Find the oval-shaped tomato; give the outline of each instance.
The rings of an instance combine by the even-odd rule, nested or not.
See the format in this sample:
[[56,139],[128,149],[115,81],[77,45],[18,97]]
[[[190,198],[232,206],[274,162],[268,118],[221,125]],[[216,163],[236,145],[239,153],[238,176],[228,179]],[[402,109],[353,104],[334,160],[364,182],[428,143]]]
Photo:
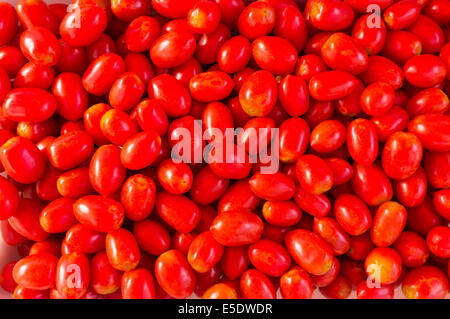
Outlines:
[[407,213],[405,207],[395,202],[388,201],[379,206],[374,216],[372,229],[371,230],[371,237],[372,241],[376,246],[381,247],[385,247],[389,246],[395,242],[402,232],[405,226],[407,217]]
[[203,102],[219,101],[225,98],[233,91],[234,83],[231,78],[227,73],[218,71],[211,71],[207,72],[200,73],[192,77],[189,84],[190,93],[193,98],[198,101]]
[[40,216],[40,225],[46,232],[51,233],[59,233],[67,231],[70,227],[76,223],[76,219],[73,212],[73,205],[75,201],[73,199],[65,198],[60,198],[53,201],[49,204],[41,211]]
[[[89,134],[83,131],[73,131],[62,135],[49,144],[47,151],[50,163],[55,167],[61,170],[66,170],[74,168],[90,158],[94,149],[93,141]],[[67,154],[71,154],[71,156],[67,156]]]
[[16,263],[13,269],[13,278],[20,286],[27,289],[42,290],[46,290],[54,287],[55,285],[56,266],[58,262],[58,258],[50,254],[41,254],[37,255],[34,255],[23,258]]
[[9,91],[5,98],[3,104],[3,111],[5,116],[9,119],[17,122],[21,121],[32,122],[42,122],[49,119],[53,115],[57,108],[57,102],[54,96],[43,89],[35,88],[20,88]]
[[270,279],[260,271],[253,269],[245,271],[240,280],[240,291],[244,298],[249,299],[276,299],[276,291]]
[[450,116],[442,114],[424,114],[416,117],[409,122],[408,126],[408,130],[416,135],[422,143],[424,148],[433,151],[441,152],[450,151]]
[[304,10],[304,14],[306,21],[316,28],[323,31],[335,31],[344,29],[350,26],[354,18],[354,13],[351,6],[346,2],[334,0],[308,0]]
[[200,220],[200,215],[201,213],[199,207],[190,199],[183,195],[177,195],[164,192],[159,192],[156,197],[156,209],[160,217],[173,228],[182,233],[189,233],[197,226]]
[[372,216],[370,212],[365,203],[355,196],[351,194],[341,194],[336,200],[334,207],[334,212],[336,219],[346,232],[353,236],[358,236],[364,233],[371,227],[372,223]]
[[88,291],[90,280],[90,261],[84,254],[77,252],[72,252],[74,253],[64,255],[60,258],[56,267],[56,277],[55,275],[56,289],[63,298],[70,299],[79,299]]
[[274,7],[270,4],[264,1],[258,1],[248,5],[240,14],[238,20],[238,29],[239,33],[246,37],[250,40],[253,40],[261,36],[269,35],[275,26],[276,22],[276,13]]
[[308,84],[309,89],[311,96],[317,100],[322,101],[326,101],[338,99],[342,98],[350,94],[354,90],[358,83],[358,80],[351,74],[347,72],[341,71],[328,71],[319,73],[311,77]]
[[322,193],[326,192],[332,188],[333,184],[333,173],[324,160],[319,157],[315,155],[307,154],[309,155],[304,155],[297,160],[296,169],[297,177],[302,188],[308,192],[313,195],[318,195]]
[[123,228],[119,228],[107,234],[105,243],[106,251],[107,256],[110,263],[115,269],[122,271],[127,271],[135,269],[138,265],[140,261],[141,255],[139,247],[133,234],[129,231]]
[[102,232],[109,232],[120,228],[124,219],[124,210],[122,205],[118,202],[112,199],[96,195],[90,195],[79,198],[73,205],[75,216],[79,222],[88,226],[94,230]]
[[193,293],[196,286],[196,276],[194,271],[189,264],[185,256],[180,251],[172,249],[162,254],[157,258],[155,265],[155,276],[159,284],[164,291],[172,297],[181,299],[189,297]]
[[279,74],[283,75],[291,73],[294,69],[297,59],[297,49],[288,41],[280,37],[268,36],[262,36],[253,41],[252,46],[252,56],[258,66],[274,74]]
[[351,180],[352,188],[356,195],[369,205],[373,206],[377,206],[391,199],[393,195],[393,190],[392,183],[383,171],[377,164],[373,164],[366,166],[356,163],[353,166],[354,173]]
[[387,247],[379,247],[372,250],[368,255],[365,260],[365,271],[371,281],[375,284],[392,284],[396,282],[400,277],[402,272],[402,261],[400,256],[394,249]]
[[449,282],[444,273],[436,267],[432,266],[422,266],[409,271],[405,276],[402,283],[402,291],[406,298],[411,299],[443,299],[448,293]]
[[221,244],[225,246],[240,246],[253,243],[257,241],[261,237],[263,229],[263,224],[260,218],[252,212],[245,210],[237,210],[235,211],[227,211],[220,214],[213,220],[210,229],[215,239]]
[[155,282],[153,277],[150,271],[144,268],[137,268],[139,269],[130,270],[124,273],[121,280],[121,293],[123,299],[152,299],[156,298],[156,291]]
[[0,220],[5,220],[12,216],[16,211],[19,206],[20,197],[17,189],[14,184],[2,176],[0,178],[0,193],[3,195],[0,199]]
[[180,32],[168,32],[162,35],[153,42],[150,51],[150,57],[152,61],[157,67],[164,68],[172,68],[183,64],[189,60],[194,54],[196,47],[196,42],[194,36],[187,30]]
[[151,98],[157,100],[168,116],[176,117],[180,117],[188,114],[191,108],[192,100],[188,89],[178,80],[172,76],[167,74],[161,74],[151,80],[148,89],[148,93]]
[[127,168],[133,170],[137,170],[142,169],[148,166],[154,162],[157,158],[161,149],[161,139],[159,135],[154,131],[147,132],[141,132],[134,135],[127,140],[123,146],[120,156],[122,164]]
[[242,36],[238,35],[228,40],[221,46],[217,56],[217,62],[220,69],[225,72],[230,73],[235,73],[241,71],[248,63],[251,57],[251,48],[250,41],[246,38]]
[[44,157],[34,143],[27,139],[22,137],[14,137],[10,139],[0,147],[0,160],[6,172],[15,181],[25,184],[30,184],[38,181],[44,175],[45,169],[45,161]]
[[59,32],[63,40],[73,47],[82,47],[91,44],[98,39],[107,27],[107,14],[105,10],[98,6],[94,5],[81,5],[83,6],[78,6],[65,15],[59,26]]
[[140,100],[145,90],[144,84],[140,78],[136,73],[132,72],[125,72],[116,79],[111,88],[109,94],[109,101],[111,106],[117,109],[127,111],[136,105]]
[[310,231],[303,229],[297,229],[292,231],[291,231],[286,235],[285,240],[286,247],[293,258],[299,265],[309,273],[313,275],[322,275],[326,273],[330,270],[333,263],[333,252],[329,245],[321,238],[316,234]]
[[93,61],[91,63],[83,74],[82,81],[85,90],[92,94],[100,96],[108,93],[116,79],[125,72],[126,68],[125,62],[121,56],[115,53],[105,53],[98,57]]
[[244,111],[251,116],[267,116],[273,109],[277,99],[277,83],[274,76],[269,71],[261,70],[253,73],[245,80],[239,92],[239,101]]
[[105,251],[101,251],[93,256],[91,260],[90,271],[90,285],[93,290],[97,293],[103,295],[113,293],[120,288],[122,273],[118,270],[112,267],[108,259],[107,255]]

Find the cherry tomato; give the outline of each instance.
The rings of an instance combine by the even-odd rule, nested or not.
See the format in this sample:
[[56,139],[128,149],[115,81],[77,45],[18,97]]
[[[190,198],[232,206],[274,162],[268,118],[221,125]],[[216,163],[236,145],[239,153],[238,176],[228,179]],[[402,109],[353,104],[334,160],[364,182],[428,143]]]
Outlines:
[[105,245],[106,249],[106,253],[109,261],[113,268],[122,271],[127,271],[135,269],[139,263],[141,254],[139,247],[133,234],[129,231],[123,228],[119,228],[111,232],[106,235],[106,241]]
[[414,269],[407,273],[402,284],[402,291],[406,298],[411,299],[442,299],[447,295],[449,283],[444,273],[434,266],[423,266]]
[[400,256],[394,249],[386,247],[380,247],[372,250],[366,258],[365,261],[365,269],[367,274],[374,284],[391,284],[397,281],[401,275],[402,265],[402,261]]
[[41,254],[39,255],[34,255],[23,258],[16,263],[13,269],[13,278],[20,286],[27,289],[42,290],[53,288],[55,285],[56,268],[58,262],[58,258],[49,254]]
[[62,256],[57,263],[55,273],[56,289],[61,296],[66,299],[80,299],[86,292],[89,287],[90,277],[90,263],[88,258],[84,254],[77,252],[73,252],[73,253]]
[[274,287],[272,283],[268,277],[261,272],[255,269],[252,269],[245,271],[240,280],[240,290],[244,298],[249,299],[276,299],[276,292]]
[[113,293],[120,288],[122,273],[114,268],[112,266],[109,262],[107,255],[105,251],[101,251],[94,255],[91,260],[90,267],[90,278],[91,282],[90,285],[95,292],[102,295]]

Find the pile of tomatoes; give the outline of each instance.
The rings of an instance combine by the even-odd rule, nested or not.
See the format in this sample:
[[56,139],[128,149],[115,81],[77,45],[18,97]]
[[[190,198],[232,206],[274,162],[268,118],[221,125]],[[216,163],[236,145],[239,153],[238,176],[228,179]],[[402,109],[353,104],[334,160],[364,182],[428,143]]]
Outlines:
[[[0,208],[1,234],[7,245],[16,246],[22,259],[8,263],[1,272],[0,285],[18,298],[185,298],[195,295],[205,298],[311,298],[317,289],[327,298],[348,298],[355,289],[357,298],[393,298],[397,285],[407,298],[446,298],[449,287],[450,265],[450,100],[450,2],[446,0],[259,0],[75,0],[70,4],[47,4],[41,0],[20,0],[16,7],[0,1],[0,173]],[[173,151],[185,131],[193,133],[187,143],[201,152],[212,143],[231,146],[230,158],[226,162],[178,160]],[[272,173],[262,172],[269,165],[257,156],[275,142],[278,151],[272,159],[280,164]],[[237,141],[220,140],[213,132],[243,127]],[[248,133],[258,128],[257,153],[251,153]],[[243,148],[243,162],[236,154]],[[201,133],[212,133],[205,140]]]

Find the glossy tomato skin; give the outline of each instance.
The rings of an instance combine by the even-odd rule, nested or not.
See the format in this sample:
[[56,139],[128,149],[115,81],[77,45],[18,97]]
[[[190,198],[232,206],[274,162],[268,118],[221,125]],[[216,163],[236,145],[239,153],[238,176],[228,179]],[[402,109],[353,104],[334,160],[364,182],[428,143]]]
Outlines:
[[387,8],[383,14],[383,18],[387,25],[393,30],[398,30],[406,28],[410,25],[419,17],[421,6],[419,3],[412,1],[400,1],[392,5]]
[[122,273],[111,266],[108,259],[105,251],[101,251],[94,255],[91,260],[90,271],[90,277],[91,281],[90,285],[95,292],[102,295],[109,294],[114,292],[118,290],[120,286]]
[[58,104],[57,111],[61,116],[70,121],[75,121],[81,119],[85,111],[88,107],[88,95],[83,86],[81,78],[77,73],[64,72],[57,76],[52,86],[52,92],[55,97]]
[[124,21],[130,21],[137,17],[142,16],[150,15],[152,10],[151,3],[146,1],[140,0],[135,1],[121,0],[112,0],[111,3],[111,10],[114,15],[120,19]]
[[158,192],[156,198],[156,209],[160,217],[173,228],[180,232],[187,233],[191,232],[198,224],[200,220],[200,210],[198,205],[184,195],[177,195],[166,192]]
[[297,266],[293,266],[290,270],[283,274],[280,280],[280,290],[283,298],[288,299],[311,299],[313,294],[314,288],[312,281],[308,273],[301,268]]
[[123,228],[119,228],[107,234],[105,243],[106,251],[107,256],[110,263],[115,269],[122,271],[127,271],[135,269],[138,265],[141,257],[140,249],[133,234],[129,231]]
[[[155,221],[151,220],[144,220],[135,223],[133,227],[133,233],[139,246],[146,252],[152,255],[156,255],[157,256],[170,249],[171,241],[171,237],[169,233],[163,225]],[[149,232],[153,234],[152,236],[148,236]]]
[[[73,131],[62,135],[53,141],[48,147],[47,153],[50,163],[55,167],[61,170],[66,170],[74,168],[90,158],[93,152],[94,147],[92,138],[86,132],[80,131]],[[67,154],[72,154],[72,156],[67,156]]]
[[257,173],[252,176],[249,181],[250,188],[257,196],[266,200],[288,200],[293,197],[295,190],[295,186],[293,181],[286,175],[280,172],[277,172],[273,174],[267,174]]
[[112,143],[121,146],[126,142],[129,138],[138,133],[138,126],[136,122],[124,111],[119,109],[110,109],[105,112],[101,118],[100,123],[100,128],[103,135]]
[[331,268],[333,261],[333,252],[329,245],[324,240],[314,233],[310,231],[302,229],[298,229],[290,232],[286,235],[285,240],[286,247],[293,258],[299,265],[309,273],[315,275],[322,275],[328,272]]
[[248,63],[251,57],[251,48],[250,41],[244,37],[239,35],[232,38],[226,41],[221,47],[218,53],[217,61],[220,69],[225,72],[230,73],[234,73],[242,70]]
[[406,30],[416,35],[420,40],[422,44],[423,50],[422,52],[426,54],[431,53],[437,53],[444,43],[444,34],[442,30],[438,24],[432,19],[424,15],[420,15]]
[[374,17],[370,14],[365,14],[356,20],[353,25],[352,36],[359,45],[364,48],[368,55],[375,55],[379,53],[382,49],[385,43],[386,39],[386,26],[384,22],[380,20],[380,24],[379,27],[373,27],[369,22]]
[[447,258],[450,254],[449,244],[450,240],[450,232],[448,227],[444,226],[439,226],[431,229],[427,235],[426,241],[429,249],[432,254],[439,257],[443,258]]
[[152,0],[152,5],[155,10],[160,14],[165,17],[172,19],[187,17],[186,16],[188,12],[197,1],[195,0],[186,0],[188,1],[180,0]]
[[450,216],[450,207],[449,203],[450,199],[450,191],[447,189],[441,189],[443,190],[436,191],[433,196],[433,206],[438,213],[443,217],[448,220]]
[[94,189],[103,196],[109,196],[118,190],[124,182],[126,174],[126,170],[123,166],[120,160],[120,149],[114,145],[104,145],[96,150],[91,159],[89,167],[89,180]]
[[280,74],[282,75],[291,73],[294,69],[297,59],[297,50],[290,42],[280,37],[268,36],[264,36],[256,39],[252,42],[252,56],[258,66],[274,74]]
[[318,195],[327,191],[330,190],[333,185],[333,173],[326,163],[322,159],[315,155],[302,155],[297,162],[296,167],[297,177],[303,189],[313,195]]
[[413,85],[418,87],[425,88],[431,87],[440,83],[445,79],[447,73],[445,65],[439,57],[429,54],[423,54],[419,56],[415,56],[411,58],[406,62],[404,66],[404,70],[405,76],[409,83]]
[[402,68],[388,58],[379,55],[369,56],[368,61],[368,66],[364,72],[359,75],[361,79],[366,86],[374,82],[384,82],[391,85],[395,90],[401,87],[403,83],[404,79],[404,74]]
[[43,208],[43,204],[36,200],[24,198],[20,200],[19,205],[14,215],[9,218],[8,221],[11,227],[17,232],[28,239],[35,241],[41,241],[46,239],[50,235],[41,227],[39,219],[40,212]]
[[155,66],[163,68],[172,68],[180,65],[186,62],[191,58],[195,51],[196,43],[194,36],[186,30],[183,32],[174,32],[172,31],[162,35],[153,42],[150,51],[150,57]]
[[337,220],[347,233],[354,236],[358,236],[362,234],[368,230],[372,224],[372,217],[369,210],[362,200],[351,194],[341,194],[336,200],[334,207],[334,212]]
[[279,127],[279,158],[281,162],[288,163],[293,163],[297,161],[305,152],[310,138],[310,129],[306,121],[301,118],[291,118],[282,122]]
[[134,135],[127,140],[123,146],[120,156],[122,164],[127,168],[133,170],[137,170],[142,169],[148,166],[153,163],[156,159],[160,151],[161,147],[161,139],[159,135],[154,131],[150,131],[148,132],[141,132]]
[[318,29],[324,31],[335,31],[344,29],[350,26],[354,18],[354,13],[352,8],[347,3],[333,0],[308,0],[304,12],[305,20]]
[[[265,116],[269,114],[275,106],[277,94],[277,84],[273,75],[267,71],[263,70],[252,73],[243,84],[239,92],[239,100],[245,112],[251,116]],[[254,104],[258,101],[261,101],[260,105]]]
[[361,94],[360,99],[361,107],[364,112],[369,115],[373,116],[380,115],[387,112],[394,104],[395,92],[391,85],[383,82],[373,82],[364,89]]
[[283,201],[273,200],[271,201],[266,201],[263,206],[262,211],[264,217],[266,221],[273,225],[278,226],[292,226],[298,223],[302,216],[302,212],[300,208],[292,201]]
[[251,190],[249,185],[248,180],[240,180],[242,181],[237,181],[228,188],[219,200],[218,205],[218,212],[221,213],[227,211],[232,211],[238,209],[245,209],[252,210],[256,209],[261,201]]
[[221,20],[221,11],[219,5],[214,2],[204,1],[200,1],[195,4],[189,11],[187,17],[187,21],[189,26],[192,31],[197,33],[204,34],[208,34],[214,31],[218,26]]
[[253,269],[245,271],[240,280],[240,291],[243,297],[247,299],[276,299],[276,292],[274,287],[270,279],[260,271]]
[[366,272],[369,277],[374,283],[385,284],[391,284],[396,282],[399,278],[401,274],[402,268],[402,261],[400,256],[394,249],[386,247],[380,247],[372,250],[366,258],[365,261],[365,268]]
[[328,198],[325,194],[314,195],[304,189],[300,186],[297,186],[295,192],[294,196],[294,200],[300,208],[309,214],[318,217],[322,217],[326,216],[329,212],[331,208],[331,204]]
[[[223,24],[219,24],[215,31],[209,34],[204,34],[198,39],[195,52],[195,56],[201,64],[214,64],[218,59],[218,54],[221,47],[231,36],[231,33],[227,26]],[[216,65],[214,70],[209,71],[218,71]]]
[[155,182],[151,178],[141,174],[137,174],[130,177],[123,183],[121,193],[121,202],[124,207],[126,217],[134,221],[143,220],[151,214],[155,205],[156,189]]
[[390,136],[385,145],[382,155],[382,165],[383,169],[389,177],[397,180],[407,178],[413,175],[420,165],[422,158],[422,144],[416,135],[410,133],[396,132]]
[[320,123],[312,130],[310,140],[310,144],[313,149],[318,152],[323,153],[330,153],[338,149],[345,143],[346,137],[346,129],[344,125],[338,121],[334,120],[328,120]]
[[219,214],[212,222],[210,229],[215,239],[222,245],[234,247],[254,243],[261,237],[263,229],[263,224],[260,218],[255,214],[246,210],[237,210],[235,211],[229,211]]
[[167,132],[169,125],[167,115],[162,107],[160,103],[153,99],[143,99],[136,107],[136,120],[142,130],[146,131],[152,129],[156,130],[161,137]]
[[151,80],[148,89],[149,96],[153,99],[157,100],[168,116],[177,117],[183,116],[189,113],[192,104],[192,100],[188,90],[182,83],[172,76],[167,74],[161,74]]
[[0,177],[0,191],[2,195],[0,202],[0,220],[4,220],[12,216],[15,212],[19,206],[20,197],[17,189],[14,184],[3,177]]
[[251,4],[246,7],[240,14],[238,20],[238,27],[239,33],[246,37],[250,40],[253,40],[261,36],[267,35],[272,31],[275,26],[276,20],[276,13],[274,7],[268,3],[260,1]]
[[219,262],[223,255],[224,251],[224,247],[216,241],[210,231],[206,231],[198,235],[192,242],[189,248],[187,256],[188,261],[191,266],[196,272],[201,273],[205,273],[209,271]]
[[220,177],[215,174],[209,166],[206,166],[197,173],[193,179],[192,183],[192,187],[190,191],[191,198],[198,204],[203,205],[211,204],[221,197],[228,187],[229,185],[229,180]]
[[[56,284],[56,288],[61,296],[67,299],[79,299],[84,295],[89,287],[90,277],[90,263],[88,258],[84,254],[77,252],[73,252],[73,253],[65,255],[60,258],[56,267],[56,274],[55,278]],[[74,280],[71,276],[73,272],[76,273],[75,285]]]
[[39,65],[46,66],[52,66],[56,64],[60,56],[61,52],[60,46],[55,36],[52,32],[45,28],[41,27],[34,27],[24,31],[20,38],[20,47],[26,58],[32,62]]
[[164,291],[172,297],[181,299],[189,297],[194,291],[196,284],[196,276],[194,271],[189,264],[185,256],[179,250],[169,250],[158,257],[155,264],[155,276],[159,284]]
[[0,64],[11,78],[16,76],[18,72],[27,62],[27,60],[22,53],[20,49],[11,45],[0,48]]
[[224,247],[224,253],[220,262],[221,269],[226,277],[231,280],[234,280],[240,277],[244,271],[248,268],[249,263],[248,250],[248,246],[239,246],[235,247]]
[[425,241],[423,237],[414,232],[408,231],[404,231],[398,238],[393,245],[393,248],[398,252],[401,257],[403,263],[406,267],[410,267],[414,268],[422,266],[426,263],[430,254]]
[[405,207],[395,202],[388,201],[379,206],[375,214],[373,221],[373,225],[371,229],[371,237],[372,241],[376,246],[381,247],[385,247],[389,246],[395,242],[402,232],[406,224],[407,214]]
[[106,53],[94,59],[83,74],[82,81],[84,87],[86,91],[92,94],[100,96],[106,94],[110,89],[117,78],[126,71],[126,66],[122,57],[115,53]]
[[329,244],[333,251],[337,255],[342,255],[350,249],[350,239],[345,231],[334,219],[327,217],[321,218],[314,218],[313,231],[320,236]]
[[48,119],[53,115],[57,108],[57,103],[55,97],[43,89],[35,88],[18,88],[10,91],[8,93],[5,97],[3,104],[3,112],[8,119],[19,122],[19,121],[34,122],[41,122]]
[[138,103],[142,96],[145,90],[144,84],[137,74],[133,72],[126,72],[118,77],[112,85],[111,89],[109,93],[109,101],[111,106],[116,109],[127,111],[133,107]]
[[73,198],[77,198],[86,195],[93,194],[94,190],[90,183],[89,176],[89,168],[83,166],[66,172],[59,175],[57,182],[57,189],[60,195],[64,197]]
[[150,271],[144,268],[137,268],[139,269],[131,270],[126,272],[122,275],[121,284],[122,295],[123,299],[154,299],[156,296],[156,292],[155,281]]
[[82,47],[91,44],[98,39],[106,28],[107,24],[107,16],[106,11],[98,6],[90,5],[80,6],[65,15],[59,27],[59,32],[63,40],[73,47]]
[[437,188],[448,188],[450,184],[450,175],[448,170],[450,163],[450,152],[429,152],[425,154],[424,165],[425,170],[427,177],[428,182],[432,187]]
[[374,206],[382,204],[382,203],[391,199],[393,195],[393,188],[391,182],[380,167],[376,164],[372,164],[369,166],[364,166],[360,164],[354,164],[353,167],[354,173],[351,182],[352,187],[356,195],[362,199],[369,205]]
[[307,86],[305,82],[302,78],[298,76],[294,76],[289,74],[280,81],[278,89],[279,100],[281,105],[286,112],[292,117],[299,116],[304,114],[308,111],[310,104],[310,100],[309,95],[307,92]]
[[421,266],[423,267],[416,268],[407,273],[402,284],[402,291],[406,298],[411,299],[439,299],[443,298],[447,295],[449,283],[444,273],[434,266]]
[[93,105],[86,110],[83,115],[83,122],[86,132],[93,138],[95,145],[100,145],[107,144],[109,141],[104,135],[101,129],[101,119],[106,112],[112,108],[104,103],[98,103]]
[[87,254],[92,254],[104,250],[105,246],[105,242],[106,234],[91,229],[87,226],[82,224],[76,224],[67,231],[62,246],[61,244],[62,254],[76,251]]
[[[368,65],[368,57],[366,51],[351,37],[343,33],[338,32],[331,35],[323,45],[321,49],[321,56],[326,64],[331,68],[335,70],[339,70],[348,72],[352,74],[358,74],[364,71]],[[347,52],[344,54],[341,52]]]
[[5,170],[12,179],[24,184],[30,184],[36,182],[44,175],[45,169],[45,161],[42,154],[33,142],[23,137],[14,137],[10,139],[0,147],[0,160]]
[[74,214],[78,221],[90,227],[91,229],[102,232],[108,232],[119,229],[123,222],[124,216],[124,210],[122,205],[118,202],[112,199],[103,197],[98,195],[89,195],[79,198],[74,204]]
[[379,287],[370,287],[367,285],[367,281],[364,280],[358,284],[357,291],[357,298],[360,299],[393,299],[394,297],[394,285],[382,285]]
[[420,54],[422,50],[422,45],[418,37],[411,33],[404,31],[396,31],[390,32],[387,36],[385,45],[381,53],[385,56],[397,63],[401,65],[405,63],[409,59]]
[[422,167],[419,167],[414,174],[409,177],[405,179],[399,180],[394,182],[394,189],[396,198],[406,207],[415,207],[421,204],[424,200],[426,196],[427,192],[427,179],[425,171]]
[[70,227],[76,223],[75,217],[73,213],[73,205],[75,201],[71,199],[67,198],[60,198],[53,201],[49,204],[41,211],[40,216],[40,225],[46,232],[51,233],[58,233],[67,231]]
[[408,131],[413,133],[419,138],[422,143],[424,148],[428,150],[440,152],[450,151],[450,136],[447,129],[450,125],[450,117],[446,115],[440,114],[424,114],[416,117],[411,120],[408,125]]
[[49,254],[41,254],[26,257],[17,262],[13,269],[13,279],[21,286],[28,289],[41,290],[52,289],[55,285],[56,266],[59,258]]
[[409,117],[407,112],[404,108],[397,106],[393,106],[388,112],[378,116],[373,116],[370,120],[375,126],[376,132],[379,140],[384,142],[388,139],[390,135],[397,131],[402,131],[407,129]]
[[10,3],[4,3],[0,6],[3,13],[1,20],[1,23],[3,27],[0,33],[0,45],[5,45],[9,43],[13,38],[16,32],[18,19],[16,12],[14,8]]
[[[29,62],[22,67],[21,67],[16,76],[14,80],[13,88],[22,88],[31,87],[40,88],[46,90],[51,86],[55,77],[55,73],[54,69],[48,66],[44,66],[35,64],[31,62]],[[0,94],[0,100],[3,100],[4,95],[6,95],[6,91],[5,94]],[[3,84],[2,89],[3,91]]]
[[234,83],[229,75],[224,72],[216,71],[206,72],[200,73],[192,77],[189,84],[189,87],[191,95],[194,99],[200,102],[208,102],[221,100],[225,98],[230,94],[234,87]]
[[291,259],[287,250],[280,244],[274,241],[269,240],[265,239],[262,239],[254,243],[249,246],[249,258],[251,262],[255,267],[257,269],[267,275],[275,277],[279,277],[286,272],[289,268],[291,264]]
[[322,101],[326,101],[338,99],[342,98],[350,94],[357,85],[358,81],[353,75],[347,72],[341,71],[327,71],[315,75],[311,78],[308,84],[309,90],[312,97],[317,100]]

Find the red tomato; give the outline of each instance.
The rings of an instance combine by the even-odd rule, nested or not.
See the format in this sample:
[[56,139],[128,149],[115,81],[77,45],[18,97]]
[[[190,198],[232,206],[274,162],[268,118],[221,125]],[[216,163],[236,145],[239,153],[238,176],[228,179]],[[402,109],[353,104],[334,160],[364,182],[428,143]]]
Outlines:
[[79,222],[88,226],[94,230],[102,232],[109,232],[120,228],[124,219],[124,210],[122,205],[118,202],[112,199],[96,195],[83,196],[75,202],[73,206],[75,216]]
[[354,18],[354,13],[351,6],[346,2],[334,0],[307,0],[304,12],[305,19],[313,26],[319,30],[328,31],[335,31],[344,29],[350,26]]
[[357,80],[354,76],[347,72],[339,71],[330,71],[326,72],[323,72],[313,76],[311,78],[308,85],[311,96],[317,100],[321,101],[325,101],[339,99],[344,97],[350,94],[354,90],[357,85]]
[[261,272],[254,269],[250,269],[245,272],[242,276],[240,280],[240,290],[244,298],[249,299],[276,299],[276,292],[274,287],[270,279]]
[[157,100],[168,116],[176,117],[180,117],[188,114],[191,108],[192,101],[188,89],[181,84],[183,83],[172,76],[167,74],[161,74],[151,80],[148,89],[148,93],[151,98]]
[[224,72],[214,71],[206,72],[200,73],[192,77],[189,84],[189,87],[191,95],[195,100],[202,102],[208,102],[221,100],[225,98],[230,94],[234,87],[234,83],[229,75]]
[[147,269],[141,268],[136,269],[128,271],[123,274],[121,281],[121,290],[123,299],[154,299],[156,295],[155,281],[151,273]]
[[139,247],[133,234],[129,231],[123,228],[119,228],[111,232],[106,235],[106,244],[105,242],[106,252],[107,256],[110,263],[115,269],[122,271],[127,271],[135,269],[139,263],[141,254]]
[[258,66],[274,74],[278,74],[285,75],[293,72],[297,59],[297,50],[290,42],[280,37],[268,36],[261,36],[252,42],[252,56]]
[[444,299],[448,292],[449,283],[448,280],[443,272],[434,266],[423,266],[414,269],[407,273],[402,283],[402,291],[406,298],[411,299]]
[[102,295],[108,294],[112,293],[116,291],[120,288],[122,273],[118,270],[112,267],[108,260],[106,252],[102,251],[94,255],[91,260],[90,271],[90,277],[91,281],[90,285],[95,292]]
[[88,258],[84,254],[77,252],[73,252],[73,253],[62,256],[59,260],[55,270],[56,274],[55,278],[57,290],[62,297],[66,299],[79,299],[86,293],[90,282],[90,263]]
[[174,32],[172,31],[162,35],[153,42],[150,51],[150,57],[152,61],[157,67],[166,68],[172,68],[181,65],[189,60],[195,52],[196,44],[194,36],[186,30],[183,32]]
[[238,20],[238,27],[239,33],[246,37],[250,40],[253,40],[261,36],[269,35],[275,26],[276,22],[276,13],[274,8],[268,3],[261,1],[256,1],[247,6],[240,14]]
[[13,278],[20,286],[27,289],[42,290],[53,288],[55,284],[56,266],[57,268],[58,258],[49,254],[41,254],[39,255],[34,255],[23,258],[16,263],[13,269]]

